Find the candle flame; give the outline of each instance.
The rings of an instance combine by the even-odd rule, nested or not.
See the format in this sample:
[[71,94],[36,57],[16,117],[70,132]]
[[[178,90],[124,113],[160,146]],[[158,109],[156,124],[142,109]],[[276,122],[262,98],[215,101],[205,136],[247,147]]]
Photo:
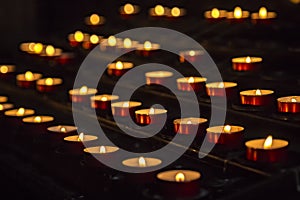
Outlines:
[[245,63],[251,63],[251,58],[248,56],[247,56],[245,61],[247,62]]
[[93,44],[97,44],[99,41],[99,37],[96,35],[94,34],[90,36],[90,42]]
[[271,148],[272,146],[273,141],[273,137],[270,135],[269,135],[264,142],[263,147],[265,149]]
[[160,5],[156,5],[154,9],[156,15],[161,16],[165,13],[164,7]]
[[123,107],[129,107],[129,102],[124,102],[123,105]]
[[114,36],[109,36],[108,39],[108,45],[111,46],[115,46],[117,43],[116,37]]
[[178,172],[175,176],[175,181],[178,182],[184,182],[185,180],[185,176],[182,172]]
[[28,46],[29,51],[32,51],[30,52],[34,51],[34,49],[35,43],[30,43]]
[[107,101],[109,99],[105,96],[103,96],[102,98],[101,96],[101,101]]
[[217,87],[220,88],[224,88],[224,86],[225,86],[223,82],[220,82]]
[[43,49],[43,45],[40,43],[36,43],[38,44],[35,44],[33,48],[35,53],[38,54],[40,54],[41,53]]
[[76,31],[74,35],[74,38],[76,42],[82,42],[84,39],[84,34],[80,31]]
[[92,14],[89,19],[91,24],[94,25],[96,25],[100,23],[100,16],[96,14]]
[[125,38],[123,42],[124,47],[127,48],[131,48],[132,44],[132,42],[130,38]]
[[188,79],[188,83],[194,83],[194,81],[195,81],[193,77],[189,77]]
[[0,105],[0,110],[3,110],[4,108],[4,107],[1,103]]
[[255,91],[255,95],[261,96],[262,94],[260,89],[258,89]]
[[45,84],[49,86],[53,85],[53,79],[51,78],[46,78],[45,83]]
[[99,151],[100,154],[105,154],[106,153],[106,149],[105,146],[100,146]]
[[4,65],[2,67],[1,65],[0,72],[4,74],[8,72],[8,67]]
[[150,114],[155,114],[155,109],[154,108],[150,108],[149,113]]
[[242,9],[239,7],[235,7],[234,12],[234,18],[239,19],[242,17]]
[[259,10],[259,18],[263,19],[267,18],[267,9],[265,7],[261,7]]
[[189,120],[188,119],[187,124],[192,124],[192,122],[193,121]]
[[296,102],[298,101],[294,98],[291,98],[291,102],[295,103]]
[[116,64],[116,69],[121,70],[123,69],[123,63],[120,61],[119,60]]
[[179,8],[177,7],[175,7],[171,9],[171,15],[174,17],[176,17],[180,16],[181,13]]
[[88,87],[87,86],[83,86],[79,89],[79,93],[82,94],[86,94],[88,91]]
[[40,116],[36,116],[36,118],[35,116],[33,121],[36,123],[41,123],[42,122],[42,118]]
[[31,71],[27,71],[25,74],[25,79],[28,81],[30,81],[34,79],[34,76],[32,72]]
[[60,130],[60,132],[66,133],[67,131],[65,127],[61,127]]
[[146,167],[146,161],[144,157],[139,157],[138,161],[138,165],[141,167]]
[[152,45],[150,41],[145,41],[144,44],[144,49],[146,50],[150,50],[152,47]]
[[134,12],[134,6],[131,4],[128,3],[124,5],[124,9],[123,7],[125,13],[128,14],[133,14]]
[[23,116],[25,113],[25,109],[23,108],[19,108],[16,113],[17,116]]
[[84,139],[84,133],[82,133],[84,132],[80,133],[78,137],[78,141],[83,141]]
[[220,12],[217,8],[213,8],[211,12],[211,16],[214,18],[219,18],[220,16]]
[[225,127],[224,125],[223,131],[226,133],[230,133],[230,132],[232,128],[230,125],[226,125]]
[[189,50],[189,55],[191,56],[195,56],[195,51],[191,50],[190,52]]
[[46,55],[49,56],[53,56],[55,53],[55,49],[52,45],[48,45],[46,48]]

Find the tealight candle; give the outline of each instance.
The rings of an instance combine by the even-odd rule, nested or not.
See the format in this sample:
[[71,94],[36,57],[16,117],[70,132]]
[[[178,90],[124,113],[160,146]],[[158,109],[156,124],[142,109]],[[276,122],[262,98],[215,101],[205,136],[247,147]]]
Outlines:
[[205,129],[207,125],[207,122],[208,120],[204,118],[197,118],[191,117],[187,118],[175,119],[173,122],[175,134],[176,133],[184,135],[189,135],[193,133],[198,134],[203,134]]
[[46,129],[50,132],[59,134],[64,135],[76,132],[77,131],[77,127],[69,125],[59,125],[55,126],[51,126]]
[[37,80],[36,85],[37,90],[40,92],[52,92],[58,89],[58,88],[62,83],[63,82],[61,78],[45,78]]
[[82,43],[82,47],[85,49],[91,49],[98,45],[99,43],[102,39],[102,37],[95,34],[91,35],[89,38],[89,40],[85,41]]
[[130,16],[135,15],[139,12],[140,9],[139,6],[130,4],[131,3],[126,3],[125,5],[120,7],[119,11],[121,15],[121,16],[126,17]]
[[4,103],[8,101],[8,98],[5,96],[0,96],[0,103]]
[[115,51],[117,46],[122,45],[122,40],[121,38],[117,38],[114,36],[110,36],[106,39],[103,39],[100,44],[100,50],[105,51]]
[[129,38],[125,38],[121,44],[117,44],[117,50],[123,51],[124,53],[129,52],[134,50],[139,46],[139,42],[138,41],[134,41]]
[[256,89],[252,90],[240,91],[240,96],[241,104],[245,105],[260,106],[265,106],[270,105],[272,104],[274,91],[270,90],[266,90]]
[[98,139],[98,137],[94,135],[92,135],[86,134],[81,132],[81,133],[77,135],[73,135],[64,137],[64,141],[67,142],[67,145],[64,145],[65,151],[66,149],[67,153],[76,154],[78,155],[83,153],[84,146],[87,146],[94,145],[94,144]]
[[96,26],[103,25],[105,22],[105,18],[102,16],[97,15],[99,14],[93,14],[85,18],[85,24],[89,26]]
[[118,61],[115,63],[108,64],[107,69],[107,73],[111,76],[117,76],[117,77],[121,76],[131,69],[133,67],[133,63],[129,62],[124,62]]
[[148,85],[155,84],[159,84],[163,85],[167,83],[172,79],[170,78],[174,75],[173,74],[172,72],[164,71],[151,71],[153,72],[149,72],[145,73],[146,79],[146,84]]
[[240,147],[242,147],[241,146],[243,139],[244,132],[244,128],[240,126],[226,125],[224,126],[216,126],[210,127],[206,129],[207,133],[207,140],[212,143],[215,144],[219,144],[224,146],[225,147],[233,148]]
[[300,96],[288,96],[286,97],[281,97],[277,99],[278,110],[279,112],[288,113],[299,113],[300,111]]
[[237,85],[237,83],[231,82],[214,82],[206,84],[206,91],[208,96],[216,96],[225,97],[227,94],[227,97],[231,97],[234,93],[234,91]]
[[25,88],[29,88],[34,86],[36,82],[36,81],[42,77],[42,74],[38,73],[33,73],[30,71],[25,72],[27,73],[22,74],[18,74],[16,77],[16,82],[19,87]]
[[13,104],[7,103],[0,103],[0,114],[1,114],[5,111],[13,108],[15,106]]
[[137,123],[142,125],[155,124],[159,123],[160,122],[165,118],[163,117],[167,114],[167,110],[163,109],[152,108],[148,109],[143,109],[135,111],[135,118]]
[[21,107],[21,108],[10,110],[9,110],[4,113],[6,115],[4,116],[13,117],[21,118],[27,116],[32,115],[36,112],[34,110],[30,109],[26,109]]
[[175,7],[174,7],[170,9],[167,9],[165,14],[166,16],[167,17],[176,19],[175,18],[181,17],[185,15],[186,15],[186,9]]
[[54,120],[54,117],[50,116],[29,116],[31,117],[26,117],[21,120],[25,123],[30,123],[37,124],[50,122]]
[[6,77],[4,76],[14,73],[12,72],[16,72],[15,71],[16,66],[14,65],[0,65],[0,77]]
[[225,10],[220,10],[216,8],[211,9],[213,10],[207,11],[205,12],[204,15],[205,18],[210,21],[220,21],[218,20],[223,19],[227,17],[227,11]]
[[268,12],[266,7],[261,7],[258,12],[259,13],[253,13],[251,14],[251,18],[253,23],[268,23],[272,20],[276,18],[277,14],[274,12]]
[[241,22],[245,20],[245,19],[249,17],[250,13],[249,15],[249,11],[243,11],[240,7],[236,6],[238,7],[235,7],[233,12],[227,12],[227,19],[231,21],[237,22]]
[[125,117],[132,116],[134,113],[135,109],[136,109],[143,104],[141,102],[129,101],[124,101],[120,102],[116,102],[111,104],[112,112],[112,113],[114,116]]
[[201,50],[189,50],[187,51],[180,51],[179,54],[179,59],[181,63],[188,61],[189,62],[193,62],[200,61],[202,56],[204,55],[204,52]]
[[103,94],[99,95],[98,95],[90,97],[91,101],[91,107],[96,109],[105,110],[110,110],[111,108],[111,102],[119,99],[119,96],[115,95]]
[[90,98],[96,94],[97,93],[97,89],[93,88],[88,88],[87,86],[83,86],[80,88],[73,89],[69,91],[70,100],[74,103],[78,103],[85,102],[85,103],[90,102]]
[[143,157],[138,157],[136,158],[132,158],[124,160],[122,162],[123,165],[129,167],[139,168],[154,167],[159,165],[163,162],[161,160],[157,158]]
[[248,56],[246,57],[241,57],[233,58],[232,61],[232,66],[233,70],[238,71],[255,71],[259,68],[262,61],[262,58],[260,57],[252,57]]
[[174,170],[164,171],[157,174],[157,178],[160,188],[162,194],[169,197],[191,197],[197,195],[200,191],[200,184],[199,182],[201,175],[199,172],[195,171],[182,169],[177,169],[179,170]]
[[169,8],[164,7],[161,5],[157,5],[153,8],[150,8],[149,11],[149,15],[152,17],[160,17],[165,16],[166,12],[168,9]]
[[160,45],[156,43],[152,43],[149,41],[145,41],[143,44],[137,45],[136,49],[138,54],[139,52],[141,55],[146,57],[150,55],[151,52],[154,52],[159,50],[160,49]]
[[273,136],[269,136],[265,139],[256,139],[248,141],[245,144],[246,148],[246,156],[248,160],[260,162],[264,162],[268,163],[284,161],[286,158],[288,143],[289,145],[288,141],[280,139],[273,139]]
[[178,90],[185,91],[193,91],[195,92],[204,91],[205,81],[208,79],[201,77],[183,77],[185,78],[180,78],[176,80],[177,82],[177,86]]
[[61,56],[62,52],[62,49],[53,47],[52,45],[47,45],[44,52],[41,53],[40,56],[49,58],[53,58],[56,57]]
[[34,51],[34,47],[35,43],[33,42],[27,42],[25,43],[21,43],[19,47],[21,51],[28,53],[29,52],[33,52]]
[[75,31],[77,32],[68,35],[68,38],[70,46],[75,47],[79,45],[84,41],[87,41],[89,38],[89,34],[84,33],[80,31]]

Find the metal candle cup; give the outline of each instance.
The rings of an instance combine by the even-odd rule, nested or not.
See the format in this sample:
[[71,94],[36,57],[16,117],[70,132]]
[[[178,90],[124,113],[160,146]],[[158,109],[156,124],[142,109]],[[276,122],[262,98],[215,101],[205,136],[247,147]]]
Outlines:
[[108,75],[113,76],[117,76],[117,77],[121,76],[131,69],[133,67],[133,63],[129,62],[123,62],[117,61],[119,62],[109,64],[107,67],[107,71]]
[[197,134],[201,134],[204,133],[205,128],[207,124],[207,119],[203,118],[197,118],[189,117],[191,118],[186,118],[176,119],[173,121],[175,134],[176,133],[177,133],[185,135],[189,135],[193,133]]
[[240,91],[240,96],[241,104],[245,105],[260,106],[267,106],[272,104],[274,91],[270,90],[265,90],[256,89],[252,90]]
[[26,88],[30,88],[35,86],[37,80],[41,78],[42,76],[42,74],[38,73],[34,73],[27,71],[29,72],[27,72],[23,74],[18,74],[16,77],[16,83],[19,87]]
[[77,88],[75,89],[69,90],[69,94],[70,100],[74,103],[90,103],[90,98],[96,94],[97,93],[97,89],[93,88],[89,88],[86,86],[82,86],[81,88]]
[[225,96],[229,97],[233,96],[235,89],[237,85],[237,83],[231,82],[215,82],[211,83],[207,83],[206,86],[206,91],[208,96],[212,96],[225,97]]
[[185,78],[180,78],[176,80],[177,82],[177,86],[178,90],[185,91],[192,91],[196,92],[203,91],[205,86],[205,81],[208,79],[201,77],[183,77]]
[[262,61],[262,58],[260,57],[251,57],[247,56],[249,57],[241,57],[233,58],[232,61],[232,66],[233,70],[238,71],[255,71],[259,68]]
[[136,109],[143,104],[141,102],[129,101],[123,101],[121,102],[116,102],[111,104],[112,112],[112,113],[114,116],[125,117],[133,116],[135,109]]
[[61,78],[45,78],[43,79],[39,79],[36,83],[36,87],[39,92],[52,92],[58,89],[58,88],[62,83],[63,82]]
[[201,50],[189,50],[187,51],[180,51],[179,54],[179,61],[182,63],[187,61],[189,62],[193,62],[200,61],[202,57],[204,54],[205,53]]
[[149,109],[143,109],[135,111],[135,118],[137,123],[140,124],[145,125],[152,124],[156,124],[160,122],[165,118],[163,117],[167,114],[167,110],[163,109],[151,108]]
[[172,72],[164,71],[151,71],[153,72],[149,72],[145,73],[146,79],[146,83],[147,85],[156,84],[164,85],[164,84],[168,83],[173,75],[173,73]]
[[300,113],[300,96],[289,96],[285,97],[282,97],[277,99],[278,110],[279,112],[288,113]]
[[91,101],[91,107],[96,109],[103,110],[110,110],[111,108],[111,102],[116,100],[119,99],[119,96],[115,95],[103,94],[102,95],[98,95],[90,97]]

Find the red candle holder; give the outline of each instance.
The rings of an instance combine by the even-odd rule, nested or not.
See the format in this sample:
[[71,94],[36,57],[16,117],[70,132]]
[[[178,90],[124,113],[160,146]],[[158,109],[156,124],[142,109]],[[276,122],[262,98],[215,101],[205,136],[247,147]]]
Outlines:
[[129,3],[125,4],[126,5],[120,7],[119,10],[120,15],[124,18],[127,18],[134,15],[138,14],[138,13],[140,10],[139,6],[130,4],[131,3]]
[[207,125],[207,119],[203,118],[197,118],[189,117],[191,118],[186,118],[176,119],[173,121],[174,129],[175,133],[176,133],[184,135],[189,135],[193,133],[198,134],[203,134],[205,129]]
[[262,7],[260,8],[258,13],[252,13],[251,16],[251,20],[253,24],[268,24],[272,22],[277,16],[278,15],[274,12],[268,12],[266,8],[264,7]]
[[76,47],[80,46],[82,42],[90,40],[89,39],[89,34],[83,33],[80,31],[75,31],[77,32],[68,35],[68,40],[71,47]]
[[41,79],[37,80],[36,85],[36,89],[40,92],[52,92],[58,89],[58,88],[62,83],[63,82],[61,78],[43,78],[45,79]]
[[64,65],[71,62],[74,58],[74,54],[72,53],[66,52],[62,52],[62,54],[58,57],[55,58],[56,61],[62,65]]
[[117,38],[114,36],[110,36],[106,39],[103,39],[100,43],[100,50],[102,51],[115,52],[117,47],[117,46],[122,45],[122,40],[121,38]]
[[29,116],[24,118],[23,117],[22,122],[28,125],[25,127],[29,130],[30,134],[35,135],[37,133],[39,134],[46,131],[48,126],[50,125],[50,123],[54,121],[54,117],[50,116]]
[[103,94],[102,95],[98,95],[90,97],[91,101],[91,107],[96,109],[105,110],[110,110],[111,108],[111,102],[119,99],[119,96],[115,95]]
[[245,143],[246,149],[246,158],[249,160],[257,162],[269,163],[280,162],[285,161],[287,157],[287,148],[289,143],[285,140],[277,139],[272,139],[272,136],[270,136],[265,139],[256,139],[248,141]]
[[170,9],[168,9],[166,11],[165,16],[169,19],[176,19],[182,17],[186,15],[186,9],[182,8],[174,7]]
[[122,52],[122,53],[126,53],[136,50],[140,44],[139,43],[138,41],[133,41],[129,38],[125,38],[122,43],[123,44],[119,44],[116,46],[116,50]]
[[252,57],[246,56],[248,57],[241,57],[233,58],[232,61],[232,66],[233,70],[238,71],[257,71],[260,67],[261,61],[262,63],[262,58],[260,57]]
[[97,93],[97,89],[93,88],[89,88],[86,86],[82,86],[81,88],[77,88],[75,89],[69,90],[69,94],[70,100],[74,103],[90,103],[90,98],[96,94]]
[[149,16],[153,18],[160,19],[163,17],[165,17],[166,13],[169,12],[169,8],[167,7],[165,7],[161,5],[157,5],[153,8],[150,8],[149,11]]
[[234,95],[236,87],[237,87],[237,83],[231,82],[214,82],[212,83],[207,83],[206,86],[206,92],[208,96],[226,97],[226,96],[230,98]]
[[186,51],[180,51],[179,54],[179,60],[182,64],[183,63],[187,61],[190,62],[194,62],[202,60],[201,59],[204,54],[205,53],[201,50],[190,50]]
[[152,43],[149,41],[145,41],[144,44],[137,45],[136,50],[137,50],[136,52],[141,55],[145,57],[147,57],[151,55],[153,53],[159,50],[160,50],[160,45],[156,43]]
[[252,90],[240,91],[240,96],[241,104],[245,105],[260,106],[268,106],[272,105],[274,91],[270,90],[265,90],[256,89]]
[[151,71],[153,72],[149,72],[145,73],[146,79],[146,84],[149,85],[153,84],[164,85],[168,83],[173,79],[170,78],[174,75],[173,74],[172,72],[164,71]]
[[89,40],[83,42],[82,45],[83,48],[89,50],[95,47],[101,42],[102,38],[103,37],[94,34],[90,36],[89,39]]
[[204,16],[209,22],[217,22],[222,20],[226,18],[227,16],[227,11],[225,10],[220,10],[216,8],[213,8],[213,9],[209,11],[205,11]]
[[135,118],[137,123],[142,125],[157,124],[161,122],[163,120],[167,113],[167,110],[163,109],[152,108],[148,109],[143,109],[135,111]]
[[244,11],[239,7],[235,7],[234,11],[232,12],[227,12],[227,19],[228,21],[237,23],[239,22],[243,22],[248,18],[249,18],[250,13],[248,12],[250,11]]
[[35,86],[37,80],[39,80],[42,76],[42,74],[38,73],[33,73],[29,71],[28,71],[24,74],[18,74],[16,77],[16,83],[19,87],[26,88],[31,88]]
[[134,112],[138,107],[142,105],[142,103],[141,102],[129,101],[123,101],[121,102],[116,102],[111,104],[112,112],[113,115],[115,116],[122,117],[126,117],[133,116]]
[[201,77],[183,77],[185,78],[181,78],[177,79],[177,86],[178,90],[185,91],[193,91],[195,92],[204,91],[205,83],[205,81],[208,79]]
[[58,48],[55,48],[51,45],[47,45],[49,46],[46,46],[45,50],[40,54],[38,55],[40,56],[47,59],[56,59],[54,58],[58,57],[62,55],[62,49]]
[[288,113],[300,113],[300,96],[289,96],[285,97],[282,97],[277,99],[278,110],[279,112]]
[[92,27],[96,27],[104,24],[106,20],[105,17],[101,16],[100,16],[97,14],[93,14],[85,18],[85,24]]
[[107,71],[108,75],[112,76],[116,76],[119,77],[126,73],[128,71],[132,68],[133,68],[133,63],[129,62],[125,62],[117,61],[119,62],[109,64],[107,67]]

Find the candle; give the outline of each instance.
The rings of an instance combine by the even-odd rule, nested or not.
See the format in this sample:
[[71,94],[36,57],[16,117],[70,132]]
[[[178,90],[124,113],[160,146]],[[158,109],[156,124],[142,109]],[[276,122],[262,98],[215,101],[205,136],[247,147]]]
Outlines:
[[69,94],[70,98],[73,103],[79,103],[86,102],[84,103],[90,102],[90,98],[96,94],[97,93],[97,89],[93,88],[89,88],[86,86],[82,86],[81,88],[77,88],[75,89],[69,90]]
[[64,134],[72,133],[76,131],[77,131],[77,127],[68,125],[58,125],[56,126],[52,126],[47,128],[48,131],[53,133]]
[[279,112],[288,113],[299,113],[300,111],[300,96],[288,96],[286,97],[281,97],[277,99],[278,110]]
[[27,116],[32,115],[36,112],[35,111],[31,109],[27,109],[20,107],[21,108],[6,111],[4,114],[6,115],[4,116],[14,117],[21,118]]
[[82,43],[82,47],[85,49],[91,49],[98,45],[102,39],[102,37],[95,34],[92,34],[89,38],[89,40],[85,41]]
[[199,172],[195,171],[182,169],[177,169],[179,170],[170,170],[161,172],[157,174],[157,178],[161,192],[161,193],[170,198],[171,197],[191,197],[197,195],[200,191],[200,184],[199,182],[201,175]]
[[0,65],[0,77],[4,77],[13,73],[14,71],[15,73],[15,70],[16,66],[14,65]]
[[248,56],[246,57],[241,57],[233,58],[232,61],[232,66],[233,70],[238,71],[255,71],[259,68],[262,61],[262,58],[260,57],[252,57]]
[[138,53],[146,57],[150,55],[151,52],[154,52],[159,50],[160,49],[160,45],[156,43],[152,43],[149,41],[145,41],[144,43],[139,45],[136,47],[137,53]]
[[56,90],[57,88],[58,90],[58,86],[62,84],[62,82],[63,82],[61,78],[45,78],[37,80],[36,85],[37,90],[40,92],[52,92]]
[[133,63],[129,62],[124,62],[118,61],[115,63],[108,64],[107,69],[107,73],[111,76],[117,76],[117,77],[121,76],[131,69],[133,67]]
[[89,38],[89,34],[84,33],[80,31],[77,31],[73,34],[69,34],[68,37],[69,42],[70,46],[75,47],[79,45],[84,41],[87,41]]
[[102,42],[101,40],[100,46],[100,50],[105,51],[113,51],[115,50],[117,46],[122,45],[122,40],[121,38],[117,38],[114,36],[109,36],[108,38],[103,40]]
[[218,20],[222,19],[226,18],[227,14],[227,11],[225,10],[220,10],[216,8],[211,9],[213,10],[207,11],[205,12],[204,15],[205,18],[210,21],[220,21]]
[[172,18],[176,18],[184,16],[186,13],[186,9],[175,7],[174,7],[170,9],[167,9],[165,14],[166,16],[167,17]]
[[186,62],[184,61],[193,62],[200,61],[202,56],[204,55],[204,52],[201,50],[188,50],[186,51],[180,51],[179,54],[179,59],[181,63]]
[[115,95],[103,94],[102,95],[98,95],[90,97],[91,101],[91,107],[96,109],[105,110],[110,110],[111,108],[111,102],[119,99],[119,96]]
[[191,117],[187,118],[176,119],[173,121],[174,129],[175,133],[176,133],[184,135],[189,135],[193,133],[198,134],[203,134],[204,131],[207,125],[207,119],[203,118],[198,118]]
[[248,141],[245,144],[246,148],[246,156],[248,160],[260,162],[264,162],[268,163],[284,161],[286,158],[287,148],[289,143],[285,140],[279,139],[273,139],[273,136],[269,136],[265,139],[256,139]]
[[51,58],[61,56],[62,52],[62,49],[58,48],[55,48],[51,45],[47,45],[45,49],[40,55],[40,56],[45,57]]
[[85,24],[89,26],[96,26],[103,25],[105,22],[105,18],[102,16],[97,15],[99,14],[93,14],[85,18]]
[[212,143],[215,144],[219,144],[224,146],[225,147],[234,148],[241,147],[241,146],[243,139],[244,132],[244,128],[240,126],[229,125],[225,125],[223,126],[216,126],[210,127],[206,129],[207,133],[207,140]]
[[134,50],[139,46],[139,42],[138,41],[134,41],[129,38],[125,38],[121,44],[117,44],[117,49],[124,52],[124,53],[129,52]]
[[89,147],[84,149],[84,152],[95,155],[95,156],[98,155],[106,155],[112,153],[113,153],[119,150],[119,148],[114,146],[95,146],[93,147]]
[[272,104],[274,91],[270,90],[266,90],[256,89],[252,90],[240,91],[240,96],[241,104],[245,105],[260,106],[265,106],[270,105]]
[[135,118],[137,123],[143,125],[153,124],[157,124],[161,122],[164,118],[167,113],[167,110],[163,109],[151,108],[149,109],[143,109],[135,111]]
[[164,71],[151,71],[153,72],[149,72],[145,73],[146,79],[146,84],[149,85],[154,84],[158,84],[163,85],[168,83],[173,75],[173,73],[172,72]]
[[119,11],[121,15],[121,16],[126,17],[130,16],[135,15],[138,13],[140,9],[139,6],[130,4],[131,3],[126,3],[126,4],[120,7]]
[[160,159],[147,157],[139,157],[135,158],[132,158],[124,160],[122,162],[123,165],[128,167],[139,168],[154,167],[159,165],[163,162]]
[[169,8],[164,7],[161,5],[157,5],[153,8],[150,8],[149,11],[149,15],[152,17],[160,17],[165,16],[166,12],[168,9]]
[[251,18],[253,23],[268,23],[272,20],[276,18],[277,14],[274,12],[268,12],[266,7],[260,7],[259,11],[257,12],[259,13],[253,13],[251,14]]
[[[14,105],[9,103],[0,103],[0,112],[2,115],[3,111],[5,111],[11,109],[15,106]],[[1,96],[0,98],[1,100]]]
[[16,77],[16,82],[19,87],[25,88],[29,88],[34,86],[36,82],[36,81],[42,77],[42,74],[38,73],[33,73],[30,71],[25,72],[27,73],[22,74],[18,74]]
[[120,102],[116,102],[111,104],[112,112],[113,115],[116,116],[125,117],[132,116],[134,113],[135,109],[136,109],[143,104],[141,102],[129,101],[124,101]]
[[225,97],[227,95],[229,97],[231,97],[232,96],[237,85],[237,83],[231,82],[214,82],[206,84],[206,91],[208,96],[216,96]]
[[185,78],[181,78],[177,79],[177,86],[178,90],[185,91],[193,91],[195,92],[204,91],[205,81],[208,79],[201,77],[183,77]]
[[98,139],[98,136],[86,134],[82,132],[80,134],[76,135],[67,136],[63,139],[67,144],[62,147],[64,148],[66,153],[70,154],[81,155],[83,152],[84,146],[91,146],[95,144]]
[[249,13],[248,11],[244,11],[238,6],[236,7],[235,7],[233,12],[227,12],[227,19],[231,21],[237,22],[241,22],[245,20],[245,19],[249,17]]
[[8,101],[8,98],[5,96],[0,96],[0,103],[4,103]]
[[25,123],[39,124],[43,123],[52,122],[54,119],[54,117],[50,116],[29,116],[31,117],[26,117],[21,120]]
[[26,53],[33,52],[34,51],[34,47],[35,43],[33,42],[28,42],[26,43],[21,43],[19,47],[21,51],[26,52]]

